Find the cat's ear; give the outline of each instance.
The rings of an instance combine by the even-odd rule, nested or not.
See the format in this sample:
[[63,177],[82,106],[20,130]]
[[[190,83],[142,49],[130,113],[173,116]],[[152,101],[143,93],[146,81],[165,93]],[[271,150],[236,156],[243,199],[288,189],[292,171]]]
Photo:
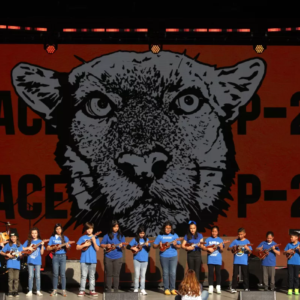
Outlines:
[[19,63],[12,71],[12,82],[16,92],[21,99],[36,113],[46,120],[52,120],[55,110],[62,100],[62,90],[59,78],[61,77],[60,73],[34,65],[23,63]]
[[238,116],[240,107],[245,105],[249,102],[260,86],[265,75],[266,69],[266,65],[265,61],[259,58],[255,58],[240,63],[232,67],[217,69],[214,72],[214,79],[210,84],[210,88],[214,104],[218,106],[218,110],[219,114],[225,117],[226,121],[231,122],[235,120]]

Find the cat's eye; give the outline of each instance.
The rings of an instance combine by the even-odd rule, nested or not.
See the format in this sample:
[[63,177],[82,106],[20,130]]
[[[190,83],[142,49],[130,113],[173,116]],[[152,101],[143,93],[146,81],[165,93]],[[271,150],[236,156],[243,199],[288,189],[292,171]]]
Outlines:
[[182,113],[187,114],[191,114],[197,111],[203,105],[203,101],[197,96],[193,94],[186,94],[179,97],[175,100],[175,104],[177,109],[178,110]]
[[112,108],[110,102],[107,98],[103,97],[98,97],[100,98],[93,98],[87,101],[86,106],[86,112],[90,115],[94,117],[105,117],[111,112]]

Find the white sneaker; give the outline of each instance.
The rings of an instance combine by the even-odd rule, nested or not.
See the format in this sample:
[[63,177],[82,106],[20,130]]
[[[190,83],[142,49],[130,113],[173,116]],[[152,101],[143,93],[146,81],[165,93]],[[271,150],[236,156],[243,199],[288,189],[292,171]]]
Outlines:
[[213,294],[213,285],[210,285],[208,291],[209,294]]
[[142,295],[147,295],[147,293],[145,289],[142,289],[141,292]]
[[216,292],[219,294],[221,294],[221,287],[222,286],[218,285],[216,287]]
[[39,291],[37,291],[36,295],[39,296],[43,296],[43,294]]
[[134,292],[137,293],[138,291],[138,289],[134,289]]
[[237,290],[233,289],[229,290],[232,292],[230,293],[237,293]]
[[33,295],[32,292],[33,291],[29,291],[26,295],[26,297],[29,297]]

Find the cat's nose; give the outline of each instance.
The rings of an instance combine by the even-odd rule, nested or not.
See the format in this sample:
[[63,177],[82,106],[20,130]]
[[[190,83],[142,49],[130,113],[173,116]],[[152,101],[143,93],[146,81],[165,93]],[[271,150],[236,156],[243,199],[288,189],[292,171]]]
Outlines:
[[169,159],[167,155],[161,152],[153,152],[147,155],[141,156],[135,154],[127,153],[121,153],[116,161],[117,166],[122,170],[127,177],[133,181],[139,184],[143,185],[147,184],[151,184],[154,179],[158,179],[162,177],[166,170]]

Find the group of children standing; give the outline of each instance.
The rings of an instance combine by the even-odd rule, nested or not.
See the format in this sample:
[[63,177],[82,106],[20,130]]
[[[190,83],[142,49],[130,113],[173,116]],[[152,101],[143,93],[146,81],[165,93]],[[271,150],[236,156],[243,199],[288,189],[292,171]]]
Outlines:
[[[196,287],[196,292],[191,291],[193,295],[197,293],[204,299],[208,297],[202,290],[199,280],[201,265],[201,250],[207,251],[208,276],[209,286],[208,293],[213,293],[214,273],[216,277],[216,292],[221,294],[221,276],[222,254],[225,248],[225,242],[219,236],[219,228],[215,225],[211,231],[211,236],[204,241],[202,234],[197,232],[197,224],[193,221],[189,221],[187,233],[181,245],[180,239],[174,231],[171,223],[167,221],[163,225],[160,233],[154,241],[149,241],[144,226],[139,227],[135,238],[128,244],[127,249],[137,253],[133,255],[133,260],[135,273],[134,292],[139,292],[139,282],[142,295],[146,295],[145,284],[145,276],[148,264],[150,247],[152,242],[155,249],[168,244],[166,251],[160,251],[160,261],[163,272],[164,291],[166,295],[177,295],[179,291],[175,291],[177,260],[177,249],[182,248],[187,251],[187,260],[189,271],[185,278],[194,276],[194,281],[199,283],[200,287]],[[77,242],[76,249],[81,251],[81,281],[78,296],[81,297],[85,295],[86,279],[89,274],[89,295],[95,297],[99,296],[95,291],[95,276],[97,260],[97,252],[101,247],[105,250],[104,263],[106,278],[107,291],[111,292],[114,285],[114,292],[118,291],[120,271],[122,264],[122,250],[126,245],[124,236],[121,232],[118,221],[113,220],[108,233],[103,238],[101,242],[93,233],[94,227],[92,223],[85,223],[85,233]],[[28,281],[29,291],[25,296],[32,296],[33,281],[34,275],[36,279],[37,295],[42,297],[40,279],[41,256],[45,249],[44,243],[49,240],[42,240],[38,228],[33,227],[30,231],[28,238],[22,246],[16,233],[10,233],[10,241],[2,248],[1,255],[7,256],[7,260],[9,297],[18,297],[19,272],[20,268],[20,259],[24,250],[32,251],[27,260],[29,277]],[[66,266],[66,252],[71,247],[69,239],[64,235],[61,224],[55,224],[53,233],[48,243],[47,250],[51,251],[53,245],[58,245],[58,250],[52,254],[53,276],[53,289],[51,296],[57,296],[58,275],[61,277],[62,295],[66,297],[66,280],[65,276]],[[234,261],[231,293],[236,293],[238,273],[240,268],[243,276],[243,283],[245,291],[249,291],[248,256],[253,252],[250,242],[246,237],[246,231],[241,227],[238,231],[238,238],[232,242],[227,249],[234,253]],[[271,231],[266,233],[266,240],[259,244],[256,250],[261,251],[268,250],[268,255],[262,260],[263,272],[263,282],[266,290],[275,288],[275,277],[276,255],[280,255],[280,251],[274,240],[274,235]],[[284,254],[292,256],[288,259],[288,295],[292,294],[294,289],[295,296],[299,294],[299,278],[300,260],[298,234],[293,232],[290,237],[291,241],[284,249]],[[181,283],[181,291],[187,290],[188,280],[183,287]],[[36,250],[32,246],[39,244]]]

